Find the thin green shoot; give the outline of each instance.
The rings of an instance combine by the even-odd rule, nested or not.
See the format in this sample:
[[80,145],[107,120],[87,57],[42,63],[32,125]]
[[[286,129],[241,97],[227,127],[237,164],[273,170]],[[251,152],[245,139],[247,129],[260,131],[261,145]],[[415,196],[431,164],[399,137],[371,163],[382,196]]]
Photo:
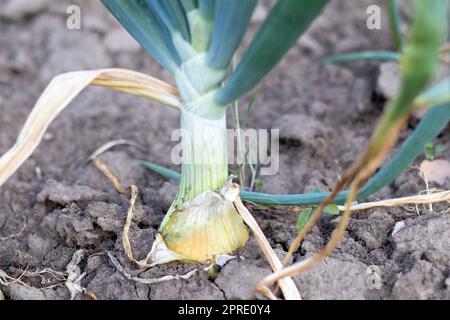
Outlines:
[[[307,222],[313,213],[314,211],[318,206],[312,206],[303,210],[299,213],[299,217],[297,221],[297,229],[300,231]],[[335,204],[331,204],[324,208],[324,213],[328,214],[329,215],[339,215],[340,211],[337,205]],[[321,193],[320,188],[316,187],[311,190],[311,193]],[[299,221],[301,221],[301,228],[299,228]]]
[[253,190],[256,191],[261,191],[263,189],[264,185],[264,181],[262,179],[258,178],[254,179],[254,182],[252,192]]
[[[300,211],[297,219],[296,226],[297,230],[300,231],[306,224],[313,214],[315,209],[318,207],[316,206],[311,206]],[[324,213],[334,216],[340,214],[340,210],[336,204],[331,204],[324,208]],[[321,189],[317,188],[312,189],[312,193],[319,193]]]
[[[245,171],[246,167],[245,162],[245,142],[241,141],[243,140],[241,128],[241,124],[239,114],[239,101],[238,99],[233,102],[233,106],[232,111],[234,127],[237,133],[237,159],[241,159],[244,161],[241,163],[238,162],[238,169],[237,176],[240,182],[241,188],[245,188],[246,182],[246,175]],[[237,63],[237,59],[236,54],[234,54],[232,60],[231,68],[234,73]]]
[[[255,181],[257,177],[258,167],[258,163],[252,163],[249,159],[249,149],[245,150],[245,156],[243,166],[244,170],[243,174],[245,177],[245,168],[246,164],[249,167],[251,174],[249,186],[249,191],[253,191],[255,186]],[[248,127],[249,119],[250,119],[251,113],[255,104],[256,98],[260,90],[255,90],[250,96],[247,105],[244,118],[241,123],[240,128],[245,131]],[[245,140],[242,147],[245,148]],[[242,143],[242,138],[241,141]]]
[[244,118],[241,125],[243,128],[247,128],[253,108],[255,104],[256,99],[259,94],[260,90],[260,88],[259,86],[250,94],[248,103]]
[[427,160],[431,161],[435,159],[436,155],[442,153],[447,150],[448,147],[447,146],[443,144],[439,144],[435,145],[431,142],[427,144],[424,151],[426,160]]
[[[251,173],[251,179],[249,189],[249,191],[253,191],[255,187],[255,185],[257,178],[257,172],[258,172],[257,168],[257,164],[249,164],[249,166]],[[261,179],[260,181],[262,181]]]
[[159,165],[146,161],[138,161],[139,164],[143,166],[143,167],[163,176],[170,179],[179,181],[181,178],[181,174],[177,172]]
[[403,42],[401,30],[401,22],[399,9],[398,5],[397,0],[387,0],[387,6],[389,18],[390,30],[392,40],[397,51],[403,51]]
[[397,52],[378,50],[373,51],[367,51],[355,52],[340,54],[333,55],[322,59],[322,63],[329,64],[334,64],[350,62],[365,61],[394,61],[398,62],[401,58],[401,54]]
[[302,210],[299,214],[296,223],[296,227],[298,231],[302,230],[307,223],[311,217],[314,211],[312,207]]
[[[300,211],[296,222],[296,227],[298,231],[302,230],[303,228],[307,223],[313,214],[314,213],[314,209],[318,207],[317,206],[313,206],[313,207],[306,208]],[[340,211],[336,204],[331,204],[324,209],[324,213],[329,214],[327,215],[335,216],[340,214]]]
[[[249,151],[243,138],[244,132],[247,128],[256,98],[260,90],[256,89],[250,95],[245,114],[244,119],[241,121],[239,113],[240,106],[239,105],[239,100],[234,101],[232,111],[233,121],[234,127],[237,133],[237,159],[239,159],[238,167],[236,175],[239,179],[240,183],[242,189],[246,189],[247,172],[246,168],[249,167],[251,174],[250,180],[248,188],[251,192],[254,189],[256,177],[257,177],[257,164],[254,164],[249,161]],[[234,54],[232,61],[231,69],[234,73],[237,63],[237,58]]]

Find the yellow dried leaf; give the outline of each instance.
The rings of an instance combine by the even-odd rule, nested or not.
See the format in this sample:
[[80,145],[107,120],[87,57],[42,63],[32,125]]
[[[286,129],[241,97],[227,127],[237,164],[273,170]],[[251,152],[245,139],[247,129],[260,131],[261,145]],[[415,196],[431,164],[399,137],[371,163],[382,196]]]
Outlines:
[[0,159],[0,186],[21,166],[37,147],[51,122],[55,119],[58,114],[65,109],[74,98],[84,89],[90,85],[94,85],[106,87],[147,98],[147,99],[180,109],[182,106],[177,90],[173,87],[162,81],[144,74],[124,69],[103,69],[101,70],[72,72],[63,74],[54,78],[47,87],[33,108],[14,146],[4,155]]

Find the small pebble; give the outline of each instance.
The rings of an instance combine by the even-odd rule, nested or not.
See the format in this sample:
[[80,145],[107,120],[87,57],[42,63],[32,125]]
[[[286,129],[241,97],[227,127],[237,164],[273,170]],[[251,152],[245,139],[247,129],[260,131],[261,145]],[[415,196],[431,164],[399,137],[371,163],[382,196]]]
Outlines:
[[403,228],[406,226],[405,222],[403,221],[398,221],[400,222],[396,222],[396,224],[394,226],[391,236],[393,236],[397,233]]

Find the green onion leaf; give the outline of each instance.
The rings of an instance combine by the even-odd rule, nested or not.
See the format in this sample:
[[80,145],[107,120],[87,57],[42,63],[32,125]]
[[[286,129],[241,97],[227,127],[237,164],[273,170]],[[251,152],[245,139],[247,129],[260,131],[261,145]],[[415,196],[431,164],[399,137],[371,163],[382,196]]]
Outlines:
[[402,81],[397,94],[386,108],[374,135],[378,143],[382,143],[390,132],[389,128],[408,113],[414,106],[413,101],[425,88],[432,79],[438,66],[440,47],[443,41],[446,24],[446,19],[445,15],[447,0],[437,0],[433,1],[419,0],[415,0],[414,3],[415,14],[414,19],[409,35],[409,41],[402,56],[401,65]]
[[361,52],[356,52],[341,54],[333,55],[322,59],[322,63],[327,63],[334,64],[339,63],[361,61],[365,60],[384,61],[400,61],[402,55],[396,52],[386,51],[363,51]]
[[177,172],[161,166],[155,164],[147,161],[138,161],[139,164],[146,168],[163,176],[173,180],[180,180],[181,178],[181,174]]
[[394,43],[395,47],[398,51],[403,51],[403,43],[400,25],[400,18],[399,9],[398,5],[397,0],[387,0],[387,5],[389,17],[390,27],[391,36]]
[[415,106],[423,107],[427,107],[431,105],[441,104],[443,103],[450,102],[450,77],[443,80],[432,86],[416,98],[414,102]]
[[199,5],[200,15],[202,15],[205,19],[209,20],[213,20],[214,15],[214,11],[215,5],[216,0],[199,0]]
[[180,0],[185,12],[188,13],[189,11],[193,11],[193,10],[197,9],[197,2],[194,0]]
[[190,33],[189,26],[186,15],[184,9],[179,0],[147,0],[148,5],[154,8],[157,15],[161,17],[161,21],[162,20],[169,30],[176,30],[180,32],[180,33],[186,41],[190,42]]
[[128,31],[144,48],[157,62],[169,71],[173,73],[177,68],[180,63],[180,58],[174,47],[168,30],[159,24],[157,19],[152,11],[144,0],[129,1],[123,0],[101,0],[104,5]]
[[215,5],[215,0],[199,0],[199,9],[191,14],[189,20],[191,28],[192,41],[192,46],[199,52],[206,52],[208,49],[211,41],[211,37],[213,26],[214,9]]
[[214,20],[214,25],[211,43],[208,53],[208,63],[210,67],[217,69],[222,69],[228,66],[234,54],[242,40],[246,31],[257,1],[255,0],[248,0],[244,1],[240,0],[216,0],[216,6]]
[[216,99],[219,104],[226,105],[239,98],[254,87],[265,75],[269,73],[291,47],[295,44],[298,37],[308,28],[311,23],[320,13],[328,0],[279,0],[270,12],[267,18],[251,43],[242,60],[229,80],[216,94]]

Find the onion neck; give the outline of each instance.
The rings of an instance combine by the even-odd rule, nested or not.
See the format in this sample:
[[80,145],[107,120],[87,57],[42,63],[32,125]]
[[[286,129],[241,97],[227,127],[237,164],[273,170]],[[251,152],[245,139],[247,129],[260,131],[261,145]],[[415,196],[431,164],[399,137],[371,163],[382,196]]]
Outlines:
[[218,190],[224,186],[228,180],[227,147],[226,118],[225,113],[219,118],[215,119],[203,118],[189,111],[182,111],[180,125],[182,133],[182,170],[179,190],[175,201],[175,205],[181,204],[207,191],[211,191]]
[[174,204],[176,206],[190,200],[207,191],[218,190],[224,186],[228,179],[227,139],[226,126],[226,107],[215,103],[215,93],[220,86],[227,73],[226,69],[215,69],[208,67],[206,53],[200,53],[185,61],[184,61],[179,71],[175,73],[175,78],[185,106],[181,112],[180,126],[182,137],[182,172],[179,191]]
[[181,178],[178,193],[161,226],[162,229],[172,213],[177,207],[207,191],[216,191],[220,189],[227,183],[228,175],[227,141],[226,122],[226,107],[215,102],[215,94],[227,74],[227,69],[213,69],[208,66],[205,53],[199,53],[184,62],[174,74],[175,79],[183,101],[183,107],[181,111],[180,118],[182,157],[182,163]]

